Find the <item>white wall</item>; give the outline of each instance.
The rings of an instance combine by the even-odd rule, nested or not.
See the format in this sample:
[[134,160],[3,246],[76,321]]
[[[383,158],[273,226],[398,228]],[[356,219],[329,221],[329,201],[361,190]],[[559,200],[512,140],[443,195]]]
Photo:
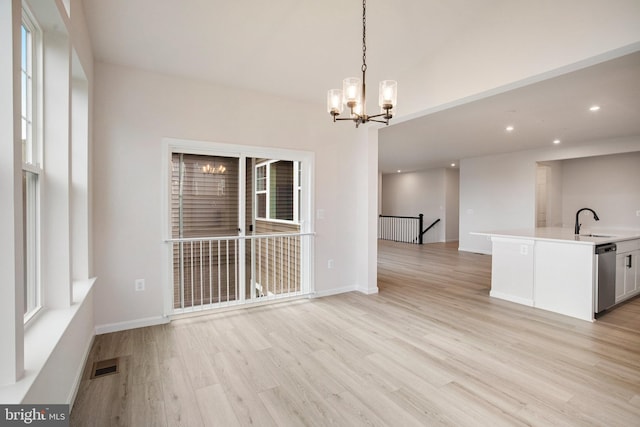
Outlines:
[[445,241],[457,241],[459,238],[459,194],[460,176],[459,169],[445,169],[445,235]]
[[[538,168],[546,168],[546,194],[544,194],[546,206],[546,227],[559,227],[563,226],[562,213],[562,202],[563,180],[562,176],[563,161],[550,161],[548,162],[538,162]],[[542,201],[536,199],[536,207]],[[537,207],[538,211],[541,208]]]
[[439,218],[442,220],[424,235],[424,243],[451,241],[458,241],[459,197],[459,169],[439,168],[424,171],[383,175],[381,183],[381,214],[385,215],[408,216],[416,216],[420,213],[424,214],[424,228],[428,227],[432,222]]
[[583,225],[582,230],[586,231],[590,229],[635,229],[640,230],[640,216],[636,216],[636,211],[640,211],[640,152],[591,157],[563,161],[562,188],[562,222],[565,227],[573,227],[575,223],[575,214],[581,207],[588,207],[594,209],[600,218],[600,222],[594,222],[591,212],[584,212],[580,214],[580,221]]
[[[161,169],[169,166],[161,164],[161,142],[163,137],[304,150],[315,152],[315,209],[324,211],[324,219],[316,219],[315,258],[316,263],[315,278],[316,291],[321,294],[358,288],[358,277],[368,278],[367,274],[359,274],[358,269],[367,270],[370,266],[358,262],[356,254],[369,251],[369,242],[358,238],[359,215],[366,218],[368,210],[359,208],[358,173],[364,173],[356,168],[363,158],[370,158],[368,145],[353,143],[363,129],[332,123],[323,108],[284,100],[275,97],[102,63],[95,63],[94,182],[94,240],[95,272],[100,279],[96,289],[96,321],[98,328],[117,329],[159,321],[163,315],[162,256],[165,250],[160,212],[165,208],[161,202]],[[137,277],[146,279],[146,292],[134,292],[134,281]],[[373,201],[377,192],[377,177],[374,176]],[[328,259],[334,259],[334,269],[327,269]]]
[[0,54],[4,59],[0,64],[0,87],[3,94],[0,98],[0,183],[0,206],[0,232],[3,237],[0,243],[0,274],[4,282],[0,289],[0,330],[3,341],[0,351],[0,386],[13,383],[23,375],[24,369],[23,285],[24,281],[23,260],[23,237],[22,167],[22,155],[20,121],[20,46],[20,30],[21,4],[16,0],[0,3]]
[[[484,253],[491,253],[491,243],[486,237],[469,235],[470,232],[530,228],[535,226],[535,200],[536,162],[587,157],[625,152],[640,151],[640,137],[595,142],[581,147],[557,147],[506,154],[466,159],[461,160],[460,185],[460,250]],[[633,192],[627,188],[621,197],[635,197]]]

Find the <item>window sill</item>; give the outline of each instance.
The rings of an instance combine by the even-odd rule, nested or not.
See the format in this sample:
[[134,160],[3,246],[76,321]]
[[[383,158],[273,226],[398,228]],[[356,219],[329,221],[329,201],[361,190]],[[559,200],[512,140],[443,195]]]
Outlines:
[[7,404],[20,404],[28,393],[68,328],[73,321],[76,315],[91,294],[96,278],[73,282],[73,302],[69,308],[59,309],[52,309],[42,308],[30,321],[24,333],[24,376],[14,384],[0,387],[0,402]]
[[39,305],[39,306],[30,312],[29,314],[25,315],[24,325],[25,333],[29,328],[31,324],[36,322],[36,320],[41,312],[43,307]]

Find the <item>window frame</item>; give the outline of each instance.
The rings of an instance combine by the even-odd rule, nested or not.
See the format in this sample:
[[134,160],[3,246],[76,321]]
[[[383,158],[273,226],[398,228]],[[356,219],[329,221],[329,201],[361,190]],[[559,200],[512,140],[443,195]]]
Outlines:
[[[256,163],[254,170],[255,182],[255,204],[254,208],[256,220],[290,224],[300,224],[300,198],[301,184],[300,180],[301,174],[301,162],[296,160],[276,159],[270,159]],[[271,198],[271,165],[281,161],[291,161],[293,165],[293,188],[292,192],[293,212],[292,210],[293,220],[288,220],[271,218],[271,208],[270,204]],[[265,167],[265,190],[258,190],[258,168]],[[264,194],[266,199],[265,206],[265,218],[258,215],[260,211],[258,204],[258,195]]]
[[[23,194],[25,209],[23,213],[25,270],[24,295],[24,321],[25,325],[34,318],[44,305],[43,291],[41,276],[41,194],[42,182],[44,175],[43,171],[42,110],[43,106],[42,83],[43,59],[42,30],[28,7],[23,2],[22,9],[21,30],[21,91],[27,90],[21,97],[21,122],[25,119],[25,132],[22,136],[22,154]],[[22,45],[24,41],[22,35],[23,27],[28,32],[26,54],[26,67],[23,67],[23,53],[25,49]],[[23,102],[27,104],[26,108],[22,107]],[[26,85],[22,80],[26,78]]]
[[[260,210],[259,205],[260,196],[264,196],[265,202],[265,214],[268,215],[269,210],[269,195],[267,189],[269,185],[268,170],[267,162],[263,162],[255,165],[255,203],[254,210],[256,219],[262,219],[259,215]],[[262,167],[264,170],[264,176],[260,176],[258,172]],[[263,182],[264,184],[262,189],[258,182]]]

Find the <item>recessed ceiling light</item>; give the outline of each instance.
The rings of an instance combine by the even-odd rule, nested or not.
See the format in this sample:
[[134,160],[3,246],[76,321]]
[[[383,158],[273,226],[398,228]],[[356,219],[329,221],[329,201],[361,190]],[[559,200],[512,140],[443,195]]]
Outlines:
[[514,127],[510,125],[505,128],[507,132],[512,132],[514,129]]
[[554,144],[559,144],[561,143],[560,139],[556,139],[554,140],[553,141]]
[[397,173],[401,173],[401,170],[399,169],[398,168]]
[[455,163],[451,163],[451,167],[455,167],[457,165]]
[[596,105],[594,105],[590,107],[589,110],[593,112],[598,111],[600,110],[600,106]]

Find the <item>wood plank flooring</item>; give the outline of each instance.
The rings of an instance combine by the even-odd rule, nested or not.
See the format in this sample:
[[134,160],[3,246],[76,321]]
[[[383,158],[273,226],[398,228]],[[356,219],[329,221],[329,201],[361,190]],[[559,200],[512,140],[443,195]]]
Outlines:
[[[489,256],[457,252],[457,244],[412,245],[381,241],[379,245],[379,295],[352,293],[240,310],[175,321],[170,324],[97,336],[71,416],[72,426],[316,426],[422,426],[426,425],[477,426],[561,425],[574,426],[640,426],[640,299],[635,299],[592,323],[489,298],[491,260]],[[121,373],[89,381],[89,367],[95,361],[121,356]]]

